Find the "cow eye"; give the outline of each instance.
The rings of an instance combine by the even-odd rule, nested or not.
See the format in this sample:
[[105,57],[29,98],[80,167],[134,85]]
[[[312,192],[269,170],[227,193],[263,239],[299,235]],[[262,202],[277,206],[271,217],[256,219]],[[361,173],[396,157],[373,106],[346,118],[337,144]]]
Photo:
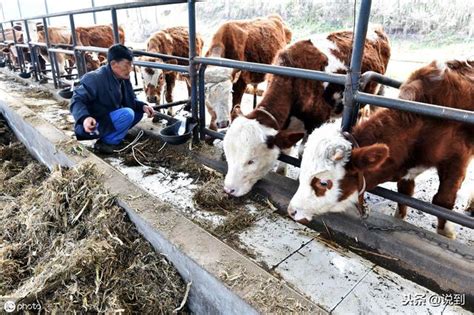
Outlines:
[[247,165],[250,165],[254,164],[254,160],[249,160],[247,163]]
[[322,187],[327,187],[328,186],[328,182],[323,180],[322,181],[321,179],[320,184]]

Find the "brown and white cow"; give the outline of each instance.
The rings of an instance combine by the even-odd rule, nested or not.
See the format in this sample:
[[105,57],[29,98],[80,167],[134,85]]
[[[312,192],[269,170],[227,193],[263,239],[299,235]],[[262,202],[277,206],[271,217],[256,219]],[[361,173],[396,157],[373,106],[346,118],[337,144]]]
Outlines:
[[[76,27],[77,45],[86,46],[93,46],[105,48],[108,48],[114,44],[114,40],[113,29],[112,25],[93,25],[95,26],[81,27]],[[106,60],[106,54],[102,53],[90,53],[86,52],[85,55],[86,63],[86,67],[87,71],[91,71],[95,70],[101,66]],[[119,35],[119,42],[123,45],[125,42],[125,33],[123,28],[120,26],[118,27]]]
[[[286,46],[291,40],[292,34],[279,15],[272,15],[267,17],[250,20],[229,21],[220,26],[212,39],[209,50],[205,53],[207,57],[215,57],[266,64],[271,64],[278,51]],[[241,103],[242,97],[248,84],[257,85],[265,80],[265,74],[224,68],[217,68],[209,67],[205,74],[206,88],[206,106],[211,116],[210,129],[225,128],[229,125],[230,113],[230,97],[232,94],[232,108]]]
[[[69,44],[71,41],[71,33],[69,28],[63,26],[59,27],[52,26],[48,26],[49,43],[53,45],[58,44]],[[62,53],[57,53],[55,54],[59,69],[59,72],[61,75],[65,73],[66,61],[71,58]],[[37,30],[38,42],[42,43],[46,43],[46,38],[43,24],[37,24]],[[46,60],[51,63],[47,49],[44,47],[40,47],[39,51],[41,56]]]
[[[172,27],[157,32],[151,35],[147,41],[147,52],[152,52],[181,57],[188,58],[189,54],[189,32],[187,27]],[[166,90],[165,97],[167,102],[173,102],[173,98],[172,94],[177,76],[176,72],[170,71],[164,71],[161,69],[146,67],[141,67],[141,73],[143,81],[144,89],[148,102],[153,103],[159,103],[161,98],[161,93],[166,84]],[[200,56],[202,52],[203,41],[200,35],[196,33],[196,55]],[[146,57],[138,58],[143,61],[158,62],[163,62],[162,58]],[[184,61],[172,59],[166,61],[166,63],[182,65],[189,65]],[[190,95],[190,82],[187,78],[183,77],[187,83],[188,91],[188,95]],[[171,113],[170,109],[168,112]]]
[[[76,27],[77,45],[84,46],[93,46],[107,48],[114,44],[113,29],[111,25],[93,25],[95,26],[81,27]],[[66,27],[59,27],[49,26],[48,29],[49,40],[51,45],[60,44],[72,44],[72,39],[70,29]],[[97,69],[106,58],[102,52],[98,54],[89,52],[85,52],[84,54],[86,62],[86,70],[91,71]],[[66,59],[69,63],[69,67],[75,63],[75,59],[73,55],[67,55],[60,53],[56,53],[60,73],[64,75]],[[38,41],[41,42],[46,42],[45,34],[43,24],[37,25]],[[124,29],[119,25],[119,39],[122,45],[125,41]],[[40,49],[40,54],[49,61],[49,56],[46,49]]]
[[[342,96],[343,86],[310,80],[276,75],[271,75],[269,79],[269,83],[262,100],[256,109],[245,116],[241,115],[234,119],[224,138],[224,150],[228,164],[224,190],[229,194],[235,196],[241,196],[247,193],[257,181],[265,176],[272,168],[281,152],[289,149],[304,136],[304,131],[309,132],[342,112]],[[352,40],[352,32],[346,31],[340,31],[322,37],[299,41],[280,51],[274,61],[277,65],[336,73],[345,73],[350,60]],[[381,74],[385,73],[390,55],[390,46],[386,36],[381,29],[374,29],[369,31],[365,44],[362,66],[362,72],[369,71],[375,71]],[[304,125],[303,132],[295,132],[288,128],[292,118],[299,119]],[[370,83],[365,87],[364,91],[370,93],[377,93],[378,84]]]
[[[303,155],[298,190],[292,199],[288,208],[289,215],[296,220],[310,220],[313,216],[329,212],[339,212],[358,204],[358,197],[365,189],[369,190],[386,181],[397,181],[400,194],[412,195],[414,191],[415,177],[425,170],[433,167],[437,169],[440,182],[438,190],[432,203],[452,210],[457,193],[464,179],[467,167],[474,154],[474,125],[451,121],[445,121],[402,111],[384,109],[377,112],[366,121],[354,127],[352,135],[355,141],[348,140],[341,132],[338,124],[325,124],[310,135]],[[454,60],[444,63],[434,62],[414,72],[401,87],[399,97],[403,99],[447,106],[474,111],[474,61],[460,61]],[[438,218],[438,233],[455,239],[455,232],[446,220]],[[399,205],[396,216],[402,218],[406,216],[406,205]],[[358,147],[354,147],[353,143],[358,143]]]

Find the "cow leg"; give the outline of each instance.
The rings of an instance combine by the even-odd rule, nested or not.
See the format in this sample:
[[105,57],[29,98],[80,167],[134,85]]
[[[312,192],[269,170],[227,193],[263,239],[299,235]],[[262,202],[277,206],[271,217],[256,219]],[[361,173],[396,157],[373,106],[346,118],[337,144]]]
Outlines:
[[[403,179],[397,182],[397,184],[398,192],[404,194],[408,196],[412,196],[414,192],[415,184],[415,183],[414,179],[411,179],[407,180]],[[399,203],[398,204],[398,208],[395,214],[395,218],[405,219],[407,214],[407,205]]]
[[[210,115],[211,119],[210,121],[209,128],[210,129],[214,131],[217,131],[218,129],[216,124],[216,120],[217,116],[214,110],[206,106]],[[213,143],[215,139],[210,136],[206,135],[205,138],[205,142],[210,145],[213,145]]]
[[[283,162],[279,161],[277,162],[277,167],[275,171],[278,174],[285,176],[287,175],[287,164]],[[292,148],[290,147],[291,148],[283,149],[282,152],[283,153],[287,155],[290,155],[291,153]]]
[[[433,204],[452,210],[456,200],[457,193],[464,179],[467,167],[467,159],[463,159],[452,159],[439,165],[437,169],[440,183],[437,194],[433,197]],[[442,218],[438,218],[438,224],[437,233],[452,239],[456,239],[456,233],[451,223]]]
[[471,214],[469,215],[474,216],[474,191],[472,191],[471,194],[467,209],[465,211],[471,212],[469,213]]
[[241,104],[241,101],[247,85],[241,77],[239,77],[239,78],[233,85],[232,105],[232,109],[233,108],[237,105]]
[[[171,72],[166,74],[165,75],[166,87],[165,98],[167,103],[169,103],[173,102],[173,98],[172,94],[175,84],[176,78],[176,74],[175,72]],[[173,108],[171,107],[167,109],[167,114],[171,116],[173,116],[174,112]]]

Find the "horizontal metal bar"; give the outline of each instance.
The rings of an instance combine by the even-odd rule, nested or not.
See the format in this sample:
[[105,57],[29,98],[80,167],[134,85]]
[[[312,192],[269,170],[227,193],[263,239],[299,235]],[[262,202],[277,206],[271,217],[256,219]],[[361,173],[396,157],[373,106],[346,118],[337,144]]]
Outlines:
[[472,111],[463,110],[449,107],[444,107],[439,105],[435,105],[412,101],[408,101],[404,100],[378,96],[362,92],[357,92],[354,97],[357,102],[365,104],[371,104],[383,107],[416,113],[417,114],[425,115],[442,119],[449,119],[467,123],[474,124],[474,112]]
[[377,187],[369,192],[382,197],[404,204],[408,206],[422,211],[439,217],[447,220],[470,228],[474,228],[474,219],[467,216],[442,207],[429,203],[416,199],[412,197],[401,194],[382,187]]
[[19,44],[15,44],[16,47],[25,48],[29,48],[29,45],[27,44],[21,44],[17,43]]
[[283,162],[287,163],[296,167],[300,167],[301,165],[301,160],[297,158],[287,155],[283,154],[279,154],[281,155],[277,159]]
[[188,99],[189,100],[185,100],[168,103],[167,104],[157,105],[152,106],[154,110],[164,109],[180,105],[185,104],[186,104],[191,101]]
[[224,139],[225,134],[218,132],[215,131],[207,128],[205,128],[204,131],[204,133],[214,138],[222,140]]
[[100,47],[92,46],[77,46],[76,45],[75,50],[81,51],[92,52],[107,53],[109,49]]
[[117,10],[124,9],[128,9],[144,7],[162,5],[184,3],[188,2],[185,0],[156,0],[152,1],[145,1],[129,3],[101,6],[93,8],[81,9],[44,15],[30,17],[26,19],[19,19],[1,22],[4,23],[9,23],[19,21],[31,20],[38,19],[56,17],[60,16],[64,16],[72,14],[80,14],[91,13],[95,12],[108,11],[113,8]]
[[188,73],[190,67],[186,66],[174,65],[165,63],[151,62],[136,60],[132,63],[137,66],[142,66],[146,67],[162,69],[171,71],[175,71],[179,72]]
[[47,44],[42,42],[35,42],[31,41],[28,43],[34,46],[47,47]]
[[59,53],[74,55],[74,51],[65,49],[57,48],[50,48],[47,50],[52,52]]
[[142,56],[155,57],[160,58],[165,60],[174,59],[182,61],[189,62],[189,59],[187,58],[169,55],[160,53],[152,52],[148,52],[141,50],[133,50],[133,54],[136,56]]
[[286,76],[297,77],[305,79],[315,80],[333,83],[335,84],[344,85],[346,76],[342,74],[335,74],[312,70],[297,68],[263,64],[231,60],[232,59],[219,58],[197,57],[193,60],[197,63],[216,66],[235,68],[252,72],[265,73],[269,73]]
[[374,81],[380,83],[384,85],[390,86],[395,88],[399,88],[402,84],[403,82],[395,80],[389,77],[383,75],[379,73],[372,71],[367,71],[361,75],[361,85],[364,86],[371,81]]
[[160,119],[164,119],[171,123],[177,121],[176,119],[168,115],[160,113],[160,112],[155,111],[154,114],[155,117],[159,117]]

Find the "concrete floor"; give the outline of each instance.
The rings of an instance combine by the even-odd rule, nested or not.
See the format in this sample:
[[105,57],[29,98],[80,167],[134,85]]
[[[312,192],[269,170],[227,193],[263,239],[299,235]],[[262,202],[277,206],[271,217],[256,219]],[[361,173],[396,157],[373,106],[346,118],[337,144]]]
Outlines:
[[[241,232],[238,236],[240,250],[248,253],[253,260],[278,275],[291,286],[308,297],[326,310],[339,314],[463,314],[471,314],[458,306],[436,306],[429,303],[433,296],[440,297],[435,293],[376,265],[369,261],[347,250],[321,240],[316,233],[286,218],[273,214],[271,209],[267,209],[264,215],[248,229]],[[216,226],[222,223],[224,217],[198,209],[194,206],[191,198],[196,187],[189,176],[182,173],[177,176],[167,176],[159,173],[146,177],[142,176],[147,167],[123,167],[118,159],[107,159],[107,161],[134,182],[162,200],[169,202],[191,219],[205,220]],[[44,118],[62,129],[61,124],[71,122],[66,109],[62,106],[47,102],[33,102],[29,106]],[[420,177],[417,194],[425,193],[427,199],[435,187],[436,180],[433,173],[425,173],[427,177]],[[416,211],[410,211],[409,220],[432,229],[433,217],[425,215],[420,216]],[[389,202],[371,195],[369,202],[375,206],[374,211],[392,211]],[[472,230],[464,228],[458,240],[471,244],[474,239]],[[2,81],[0,88],[13,93],[20,93],[11,89],[11,83]],[[415,297],[425,301],[426,305],[418,306],[412,305]],[[468,176],[470,184],[474,179],[472,165]],[[173,170],[166,170],[169,174]]]

